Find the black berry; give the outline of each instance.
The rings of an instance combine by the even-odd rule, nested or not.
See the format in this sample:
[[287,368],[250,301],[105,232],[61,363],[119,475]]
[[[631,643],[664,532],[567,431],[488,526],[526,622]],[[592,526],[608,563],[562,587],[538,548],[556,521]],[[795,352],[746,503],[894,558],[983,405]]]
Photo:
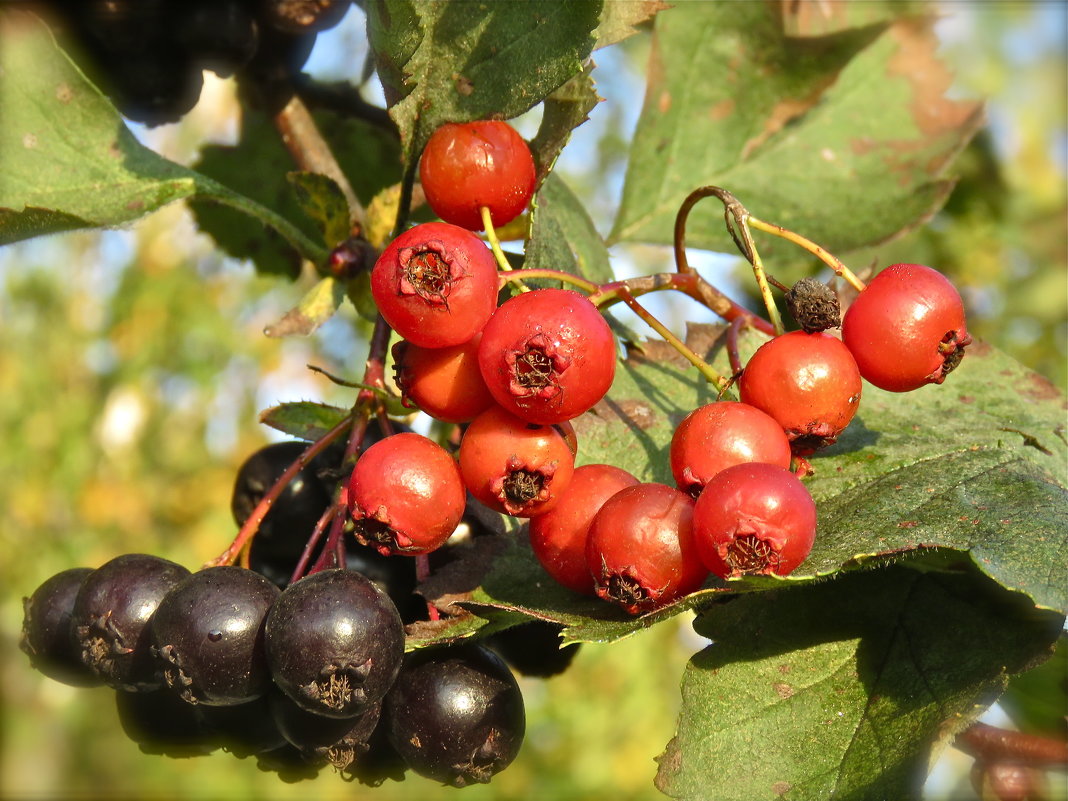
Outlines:
[[87,577],[93,572],[91,568],[73,568],[62,571],[46,580],[30,597],[23,599],[24,617],[19,647],[28,655],[33,666],[49,678],[74,686],[87,687],[101,684],[101,680],[80,660],[80,652],[75,646],[71,631],[71,616],[76,595]]

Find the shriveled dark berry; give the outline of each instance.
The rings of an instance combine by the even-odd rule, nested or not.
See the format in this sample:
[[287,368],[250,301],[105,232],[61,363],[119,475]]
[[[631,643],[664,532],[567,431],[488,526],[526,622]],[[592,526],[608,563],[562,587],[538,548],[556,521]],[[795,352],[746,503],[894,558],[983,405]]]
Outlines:
[[284,590],[268,614],[266,625],[266,647],[268,662],[275,683],[299,705],[309,711],[330,717],[351,717],[361,713],[381,699],[392,684],[403,659],[404,631],[400,616],[390,598],[368,578],[354,570],[324,570],[301,579]]
[[197,709],[185,703],[166,688],[145,692],[116,691],[116,705],[121,726],[127,737],[136,742],[143,753],[176,757],[188,757],[208,754],[217,749],[202,718]]
[[341,771],[348,769],[368,750],[368,741],[379,720],[382,702],[377,702],[355,717],[347,718],[332,718],[307,711],[281,691],[275,691],[268,698],[275,724],[285,739],[298,750],[309,764],[316,766],[331,765]]
[[788,310],[801,329],[809,333],[827,330],[841,325],[841,310],[837,295],[828,285],[810,277],[806,277],[795,283],[785,296]]
[[134,691],[158,688],[161,684],[150,649],[151,637],[148,625],[159,603],[169,590],[191,573],[182,566],[157,556],[145,554],[125,554],[111,560],[95,570],[85,580],[76,597],[71,618],[72,633],[82,661],[105,683],[115,688]]
[[460,787],[473,783],[485,783],[512,761],[518,753],[525,733],[525,710],[519,687],[505,663],[492,652],[477,646],[462,645],[416,651],[409,656],[386,700],[387,731],[392,745],[414,772],[449,785]]
[[83,687],[96,686],[102,683],[99,677],[82,662],[71,633],[71,617],[75,598],[86,578],[93,572],[91,568],[71,568],[54,575],[41,584],[30,597],[23,599],[24,617],[19,646],[29,656],[32,666],[48,677],[69,685]]
[[264,620],[271,605],[281,592],[276,586],[256,572],[236,566],[220,566],[205,569],[191,575],[173,588],[161,601],[151,624],[154,647],[165,682],[187,703],[224,706],[245,703],[262,695],[272,686],[264,652]]

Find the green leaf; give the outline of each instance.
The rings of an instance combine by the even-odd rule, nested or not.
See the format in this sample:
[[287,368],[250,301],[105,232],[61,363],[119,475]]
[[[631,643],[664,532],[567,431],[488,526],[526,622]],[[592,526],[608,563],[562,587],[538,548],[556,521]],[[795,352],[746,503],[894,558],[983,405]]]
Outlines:
[[4,108],[4,121],[0,129],[0,244],[67,230],[116,226],[129,223],[176,200],[193,197],[212,198],[256,219],[258,227],[272,226],[295,250],[310,258],[320,258],[322,249],[282,217],[211,179],[167,160],[141,145],[126,127],[117,111],[64,53],[40,20],[21,11],[0,15],[0,108]]
[[597,94],[592,77],[593,64],[591,60],[581,73],[573,77],[545,99],[542,118],[538,132],[529,144],[537,166],[537,182],[539,187],[551,169],[574,129],[588,120],[588,115],[601,99]]
[[669,9],[671,5],[661,0],[612,0],[604,4],[600,23],[595,33],[597,50],[619,42],[637,33],[652,20],[657,13]]
[[1009,674],[1026,670],[1046,657],[1064,619],[1052,613],[1037,613],[1027,599],[1005,590],[970,570],[962,574],[920,572],[899,566],[845,576],[830,582],[743,596],[711,608],[695,622],[696,630],[714,642],[690,660],[683,680],[683,706],[676,735],[660,759],[657,787],[674,798],[758,801],[762,799],[918,799],[933,754],[999,696]]
[[602,4],[599,0],[547,3],[486,3],[479,0],[453,0],[447,3],[380,0],[368,4],[370,42],[386,84],[391,117],[397,122],[409,165],[415,163],[429,135],[444,122],[513,118],[533,107],[568,79],[579,73],[595,42],[591,32],[597,27]]
[[[948,164],[976,131],[983,115],[978,104],[951,100],[943,96],[951,80],[936,56],[937,43],[929,20],[907,19],[815,38],[786,39],[773,3],[684,3],[657,15],[646,99],[632,145],[621,206],[609,239],[671,244],[676,209],[693,189],[710,184],[730,189],[757,217],[795,230],[833,251],[843,251],[887,239],[928,219],[942,205],[953,183],[945,175]],[[693,247],[734,252],[719,209],[709,207],[690,215],[686,242]],[[791,246],[771,239],[764,256]]]
[[266,336],[275,338],[296,335],[307,336],[315,331],[335,313],[345,296],[346,285],[330,275],[319,280],[305,295],[297,306],[290,310],[278,321],[265,327],[264,332]]
[[1013,677],[998,703],[1020,730],[1032,734],[1064,740],[1068,730],[1065,712],[1068,706],[1068,635],[1062,632],[1051,658],[1038,667]]
[[296,438],[311,441],[318,440],[350,415],[350,411],[325,404],[307,401],[285,403],[263,410],[259,415],[260,422]]
[[324,245],[331,249],[349,237],[351,229],[348,204],[341,189],[334,180],[322,174],[307,172],[289,172],[285,176],[295,190],[296,198],[304,212],[316,222],[319,228]]
[[535,197],[530,240],[526,244],[524,265],[525,269],[551,269],[569,272],[596,283],[612,281],[614,277],[607,249],[604,242],[582,204],[563,181],[555,173],[551,173]]

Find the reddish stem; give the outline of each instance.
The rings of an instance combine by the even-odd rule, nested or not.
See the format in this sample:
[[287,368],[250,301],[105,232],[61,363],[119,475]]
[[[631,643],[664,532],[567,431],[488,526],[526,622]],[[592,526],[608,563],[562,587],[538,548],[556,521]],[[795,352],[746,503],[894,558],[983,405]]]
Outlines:
[[989,762],[1001,762],[1010,761],[1045,767],[1068,766],[1068,742],[1000,728],[980,722],[976,722],[959,734],[954,741],[955,747],[979,760]]
[[[292,584],[304,576],[312,553],[327,526],[341,510],[342,514],[345,507],[338,503],[334,503],[326,510],[317,522],[306,544],[290,578],[288,583]],[[342,494],[346,493],[343,487]]]
[[726,347],[729,361],[732,373],[732,382],[737,380],[743,370],[743,366],[741,360],[739,346],[739,336],[741,331],[745,326],[745,321],[741,318],[737,318],[732,320],[728,328],[726,338]]
[[[428,554],[419,554],[414,557],[416,561],[416,575],[417,583],[422,583],[430,574],[429,558]],[[426,602],[429,620],[436,621],[440,619],[440,614],[438,609],[428,600]]]

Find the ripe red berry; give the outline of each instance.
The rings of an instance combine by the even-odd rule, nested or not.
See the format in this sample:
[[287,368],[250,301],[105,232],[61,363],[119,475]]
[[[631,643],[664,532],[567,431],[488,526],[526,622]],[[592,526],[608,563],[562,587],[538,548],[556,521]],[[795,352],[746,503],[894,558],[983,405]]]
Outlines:
[[781,425],[766,413],[748,404],[729,401],[721,401],[705,405],[694,410],[680,423],[672,438],[670,449],[670,466],[678,488],[697,497],[708,480],[722,470],[735,464],[750,462],[765,462],[789,468],[791,461],[790,443]]
[[466,342],[482,329],[497,306],[498,282],[496,263],[491,251],[476,235],[462,228],[445,223],[430,222],[415,226],[394,239],[380,255],[371,272],[371,289],[376,305],[386,321],[402,337],[422,347],[446,347]]
[[875,386],[893,392],[909,391],[929,383],[941,383],[963,358],[965,347],[973,341],[967,331],[963,303],[954,285],[939,272],[929,267],[913,264],[894,264],[881,271],[856,298],[846,312],[842,326],[843,340],[857,362],[861,375]]
[[804,456],[833,443],[853,418],[860,401],[862,386],[859,370],[848,348],[838,339],[828,334],[794,331],[765,342],[749,360],[742,373],[739,383],[740,400],[767,413],[781,425],[790,440],[793,453]]
[[495,402],[486,385],[479,368],[477,352],[482,335],[480,331],[468,342],[444,348],[425,348],[404,340],[399,341],[393,345],[392,352],[397,383],[402,392],[405,403],[413,405],[437,420],[452,423],[468,422]]
[[555,507],[546,513],[530,519],[529,536],[534,554],[546,570],[557,582],[577,592],[589,595],[595,595],[592,577],[586,561],[586,543],[593,518],[607,500],[620,490],[639,483],[635,477],[623,469],[608,464],[590,464],[576,468],[569,484]]
[[593,576],[597,595],[620,606],[631,614],[640,614],[663,606],[701,587],[708,573],[697,552],[692,529],[694,501],[688,494],[663,484],[647,483],[624,488],[608,499],[593,518],[586,546],[587,565]]
[[695,541],[703,563],[713,573],[723,578],[760,574],[786,575],[795,569],[808,556],[814,541],[817,519],[816,507],[807,489],[797,477],[781,466],[759,463],[745,463],[725,469],[710,480],[696,502],[693,525]]
[[441,219],[473,231],[482,230],[481,207],[488,207],[494,227],[502,226],[516,217],[526,208],[535,187],[535,165],[528,145],[513,127],[502,121],[475,121],[466,123],[445,123],[432,134],[423,152],[420,164],[420,180],[430,206]]
[[446,450],[428,438],[414,433],[399,433],[381,440],[367,449],[357,461],[348,483],[348,503],[355,525],[354,533],[361,543],[375,546],[382,553],[420,554],[433,551],[444,543],[460,523],[465,507],[466,495],[456,462]]
[[574,470],[574,453],[559,427],[530,423],[518,418],[496,405],[474,418],[464,433],[459,452],[459,463],[464,484],[477,499],[490,508],[518,517],[529,517],[546,512],[556,504],[570,481]]
[[512,297],[498,308],[485,327],[479,351],[479,362],[485,382],[499,405],[525,420],[542,424],[552,424],[577,417],[601,400],[611,386],[615,371],[616,343],[610,328],[595,306],[579,292],[561,289],[539,289]]

